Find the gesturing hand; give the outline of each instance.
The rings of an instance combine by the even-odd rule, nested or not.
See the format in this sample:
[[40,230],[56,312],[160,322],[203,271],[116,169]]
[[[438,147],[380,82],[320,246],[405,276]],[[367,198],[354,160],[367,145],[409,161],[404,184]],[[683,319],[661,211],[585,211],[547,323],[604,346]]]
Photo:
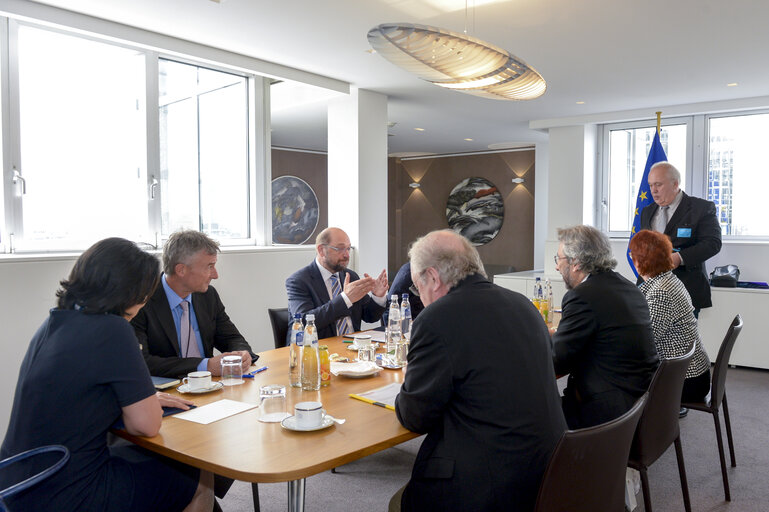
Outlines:
[[[387,274],[385,269],[383,269],[379,276],[378,276],[372,289],[372,294],[378,297],[383,297],[386,295],[388,288],[388,283]],[[367,274],[363,274],[367,277],[371,277]]]
[[361,299],[373,289],[375,282],[369,275],[355,281],[350,281],[350,274],[346,273],[343,290],[351,302],[355,303]]

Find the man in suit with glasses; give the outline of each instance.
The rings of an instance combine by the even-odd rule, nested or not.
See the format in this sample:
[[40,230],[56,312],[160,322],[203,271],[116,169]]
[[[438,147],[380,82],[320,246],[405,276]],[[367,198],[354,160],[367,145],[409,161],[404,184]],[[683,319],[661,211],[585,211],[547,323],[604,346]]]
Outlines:
[[316,238],[316,258],[310,264],[291,275],[286,281],[289,314],[291,318],[297,313],[303,315],[314,314],[319,338],[333,337],[361,330],[361,321],[378,322],[385,308],[388,285],[386,272],[384,268],[378,277],[374,278],[365,273],[362,279],[353,271],[346,268],[349,262],[351,245],[349,238],[343,230],[332,226],[323,230]]

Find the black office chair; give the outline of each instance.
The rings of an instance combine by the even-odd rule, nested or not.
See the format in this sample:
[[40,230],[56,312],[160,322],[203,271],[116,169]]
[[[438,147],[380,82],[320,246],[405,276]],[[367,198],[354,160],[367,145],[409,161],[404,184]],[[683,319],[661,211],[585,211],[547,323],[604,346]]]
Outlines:
[[543,476],[536,503],[535,512],[593,512],[601,510],[622,511],[624,506],[625,472],[632,441],[638,421],[648,398],[647,392],[635,404],[631,409],[620,417],[600,425],[572,431],[566,431],[556,446]]
[[289,323],[289,314],[287,308],[280,308],[276,309],[268,309],[268,313],[273,331],[275,348],[279,348],[287,346]]
[[723,484],[726,501],[731,501],[727,470],[726,466],[722,435],[720,426],[719,407],[723,404],[724,417],[732,467],[736,467],[736,464],[731,426],[725,390],[725,382],[729,359],[736,340],[743,326],[743,321],[739,313],[733,320],[723,340],[713,368],[710,397],[706,402],[695,403],[691,402],[682,403],[681,406],[694,410],[700,410],[713,415],[717,444],[719,453]]
[[40,472],[26,479],[0,491],[0,512],[6,512],[8,509],[5,503],[6,499],[39,483],[57,473],[68,461],[70,457],[69,451],[65,446],[59,445],[51,445],[36,448],[20,453],[0,461],[0,469],[20,461],[44,454],[49,453],[61,453],[61,457],[53,464]]
[[674,443],[676,453],[685,510],[691,512],[691,507],[682,448],[680,439],[679,418],[680,400],[687,369],[694,354],[696,345],[694,343],[688,353],[680,357],[662,360],[650,384],[648,401],[638,424],[628,460],[628,466],[640,472],[646,512],[652,512],[647,469]]

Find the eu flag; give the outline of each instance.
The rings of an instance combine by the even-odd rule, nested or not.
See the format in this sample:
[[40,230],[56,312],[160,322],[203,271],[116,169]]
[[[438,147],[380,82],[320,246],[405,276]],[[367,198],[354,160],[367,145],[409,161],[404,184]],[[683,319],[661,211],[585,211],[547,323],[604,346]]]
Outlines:
[[[641,213],[644,207],[652,203],[653,201],[648,182],[648,176],[651,168],[655,163],[668,160],[661,144],[659,132],[655,131],[655,135],[651,146],[641,181],[636,203],[631,231],[629,241],[641,228]],[[628,245],[626,256],[631,268],[638,278],[638,273],[634,266],[630,254],[630,250]]]

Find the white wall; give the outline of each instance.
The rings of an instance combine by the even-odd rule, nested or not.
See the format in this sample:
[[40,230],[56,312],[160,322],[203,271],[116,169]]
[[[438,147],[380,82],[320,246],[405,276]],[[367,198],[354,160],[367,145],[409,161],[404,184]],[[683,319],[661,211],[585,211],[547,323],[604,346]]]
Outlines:
[[[20,365],[32,336],[45,318],[48,311],[54,304],[59,281],[67,277],[77,255],[33,258],[7,256],[0,258],[0,324],[3,333],[0,342],[0,440],[5,435]],[[244,250],[233,250],[220,254],[217,266],[221,278],[213,283],[220,294],[230,317],[256,353],[273,348],[272,330],[267,313],[267,308],[286,307],[285,279],[296,270],[308,264],[314,257],[314,246],[302,247],[273,247]]]

